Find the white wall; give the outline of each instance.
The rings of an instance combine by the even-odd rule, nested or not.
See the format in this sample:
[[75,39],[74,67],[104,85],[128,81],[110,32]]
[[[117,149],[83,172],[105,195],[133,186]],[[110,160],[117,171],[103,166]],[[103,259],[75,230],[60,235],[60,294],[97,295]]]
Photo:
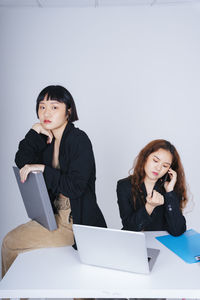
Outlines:
[[97,194],[99,204],[110,227],[121,228],[121,222],[119,216],[115,189],[117,180],[127,176],[134,158],[142,147],[152,139],[161,138],[167,139],[174,143],[181,155],[187,178],[195,204],[194,209],[186,214],[188,226],[200,230],[198,219],[200,211],[200,197],[198,171],[200,164],[199,112],[200,88],[199,82],[200,74],[200,7],[191,5],[114,8],[50,9],[0,9],[0,90],[1,108],[0,113],[1,147],[0,164],[1,168],[0,241],[9,230],[27,220],[27,218],[12,170],[13,162],[18,143],[36,120],[35,109],[35,99],[42,88],[50,84],[60,84],[66,86],[71,92],[76,102],[80,120],[76,125],[86,131],[93,143],[97,167]]

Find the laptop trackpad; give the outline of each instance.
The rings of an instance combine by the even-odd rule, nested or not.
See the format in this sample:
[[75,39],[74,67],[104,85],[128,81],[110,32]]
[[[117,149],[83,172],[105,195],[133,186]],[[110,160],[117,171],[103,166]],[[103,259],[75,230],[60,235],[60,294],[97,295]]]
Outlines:
[[147,253],[149,266],[149,270],[151,271],[159,254],[160,250],[151,248],[147,248]]

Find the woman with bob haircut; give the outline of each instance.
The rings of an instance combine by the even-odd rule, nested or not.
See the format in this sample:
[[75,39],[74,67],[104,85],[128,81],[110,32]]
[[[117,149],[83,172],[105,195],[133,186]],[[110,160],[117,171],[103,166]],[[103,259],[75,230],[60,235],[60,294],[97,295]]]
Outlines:
[[139,231],[159,231],[164,230],[168,231],[171,235],[178,236],[185,232],[186,228],[186,222],[182,212],[188,200],[187,198],[186,185],[184,171],[179,155],[175,147],[169,142],[162,139],[152,141],[141,150],[134,163],[132,175],[124,179],[118,181],[117,188],[118,204],[124,230]]
[[20,143],[15,159],[16,164],[20,170],[20,177],[22,182],[25,182],[29,173],[33,171],[42,171],[56,219],[58,228],[56,231],[50,231],[45,228],[35,221],[31,221],[18,227],[7,234],[2,243],[2,275],[4,276],[8,269],[19,253],[29,250],[45,247],[56,247],[70,245],[74,245],[74,238],[72,228],[72,223],[89,225],[93,226],[106,227],[106,223],[102,214],[97,204],[95,192],[95,182],[96,178],[95,163],[92,146],[88,136],[82,131],[74,126],[73,122],[79,119],[78,117],[75,104],[72,96],[67,89],[61,86],[52,85],[43,89],[38,96],[36,103],[36,112],[39,119],[38,123],[34,124]]

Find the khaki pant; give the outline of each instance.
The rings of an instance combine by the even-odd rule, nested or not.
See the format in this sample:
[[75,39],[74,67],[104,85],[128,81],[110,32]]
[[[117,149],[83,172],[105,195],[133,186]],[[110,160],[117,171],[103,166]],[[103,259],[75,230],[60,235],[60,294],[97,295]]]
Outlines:
[[34,249],[52,247],[58,247],[70,245],[74,245],[74,238],[72,228],[72,220],[69,216],[71,211],[70,208],[66,210],[59,210],[55,216],[58,228],[58,230],[50,231],[35,221],[30,221],[27,223],[19,226],[13,230],[8,233],[5,237],[2,244],[2,279],[5,274],[19,253],[29,251]]

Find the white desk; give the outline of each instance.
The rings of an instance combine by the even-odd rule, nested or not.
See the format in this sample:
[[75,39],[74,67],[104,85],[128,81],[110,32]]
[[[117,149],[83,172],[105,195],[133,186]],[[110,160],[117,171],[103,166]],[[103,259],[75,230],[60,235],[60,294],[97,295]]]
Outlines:
[[157,248],[161,250],[160,254],[150,275],[144,275],[112,270],[84,265],[79,262],[78,252],[71,247],[53,248],[36,250],[19,255],[16,260],[0,283],[0,297],[11,298],[76,298],[91,298],[95,297],[102,298],[164,298],[200,298],[200,263],[192,264],[188,264],[183,261],[161,244],[154,237],[167,233],[163,232],[146,232],[147,242],[147,246]]

